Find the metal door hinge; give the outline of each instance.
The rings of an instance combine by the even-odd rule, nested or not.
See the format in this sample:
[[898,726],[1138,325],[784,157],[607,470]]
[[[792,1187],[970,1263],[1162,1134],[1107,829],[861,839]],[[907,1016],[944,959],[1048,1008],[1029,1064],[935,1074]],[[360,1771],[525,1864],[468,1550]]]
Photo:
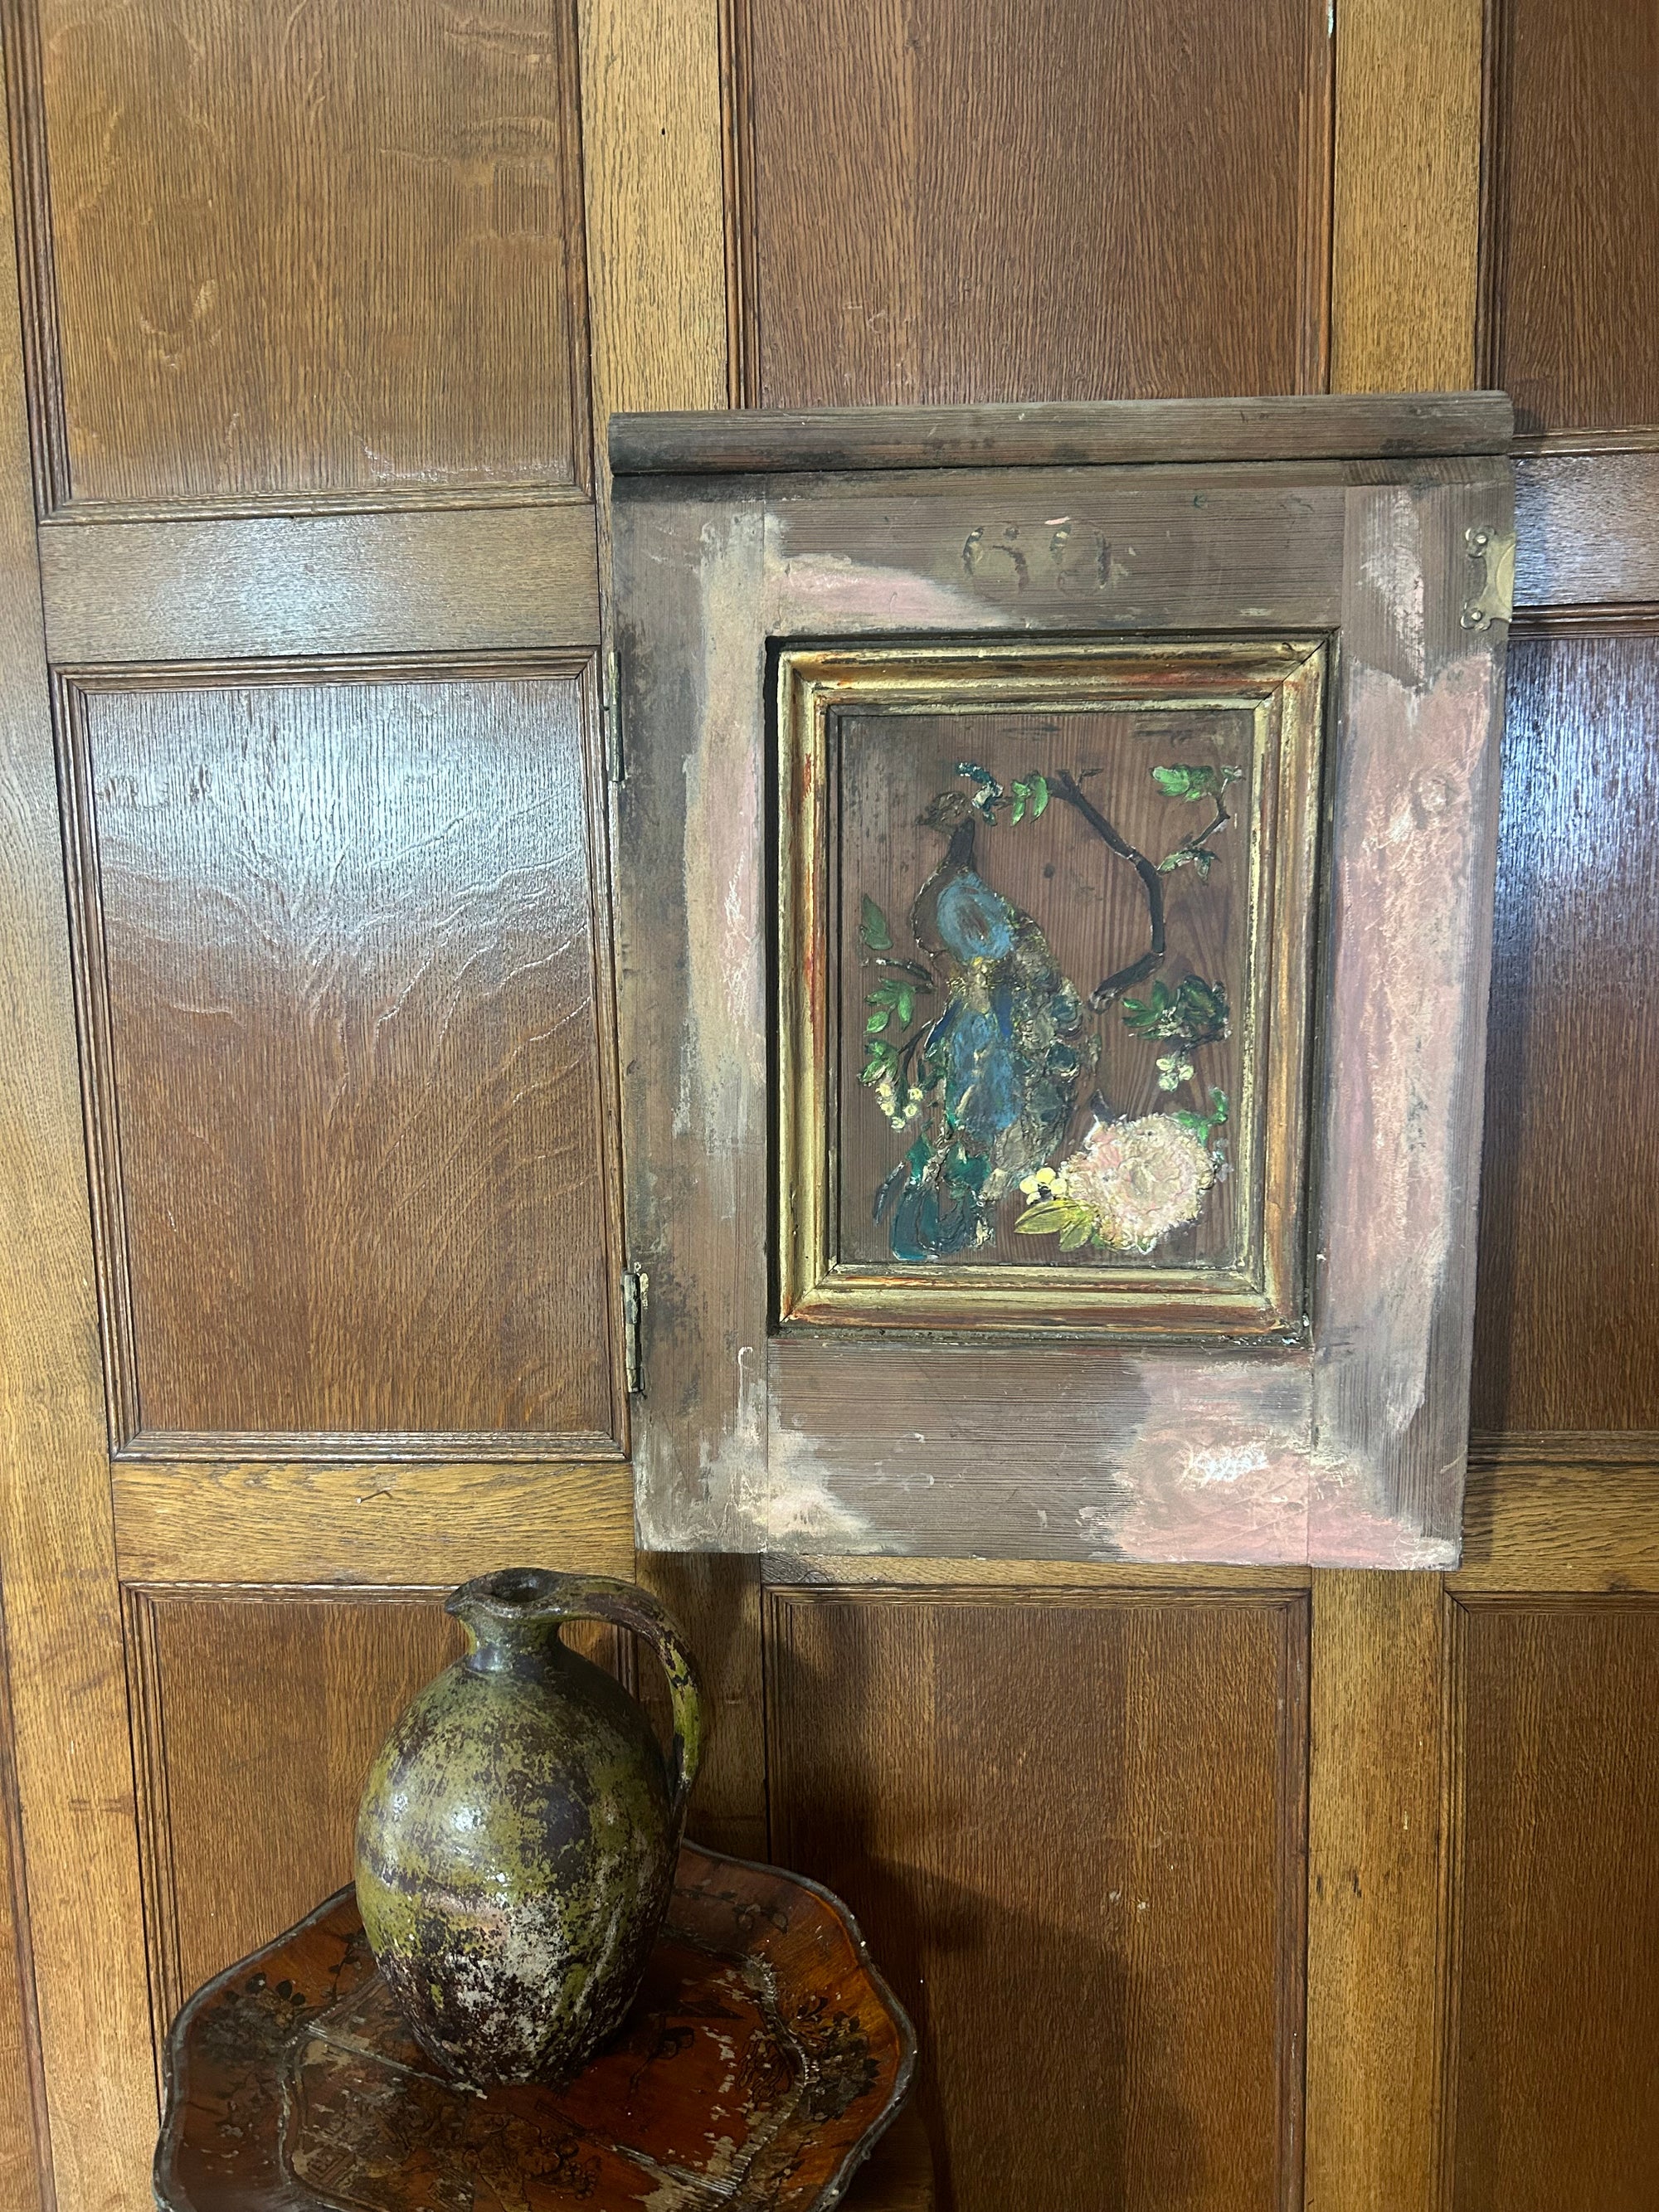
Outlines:
[[633,1269],[624,1272],[622,1279],[623,1325],[626,1389],[630,1395],[643,1395],[641,1349],[642,1317],[647,1302],[648,1276],[643,1270]]
[[607,775],[613,783],[620,784],[625,778],[617,654],[613,649],[607,653],[605,662],[601,702]]

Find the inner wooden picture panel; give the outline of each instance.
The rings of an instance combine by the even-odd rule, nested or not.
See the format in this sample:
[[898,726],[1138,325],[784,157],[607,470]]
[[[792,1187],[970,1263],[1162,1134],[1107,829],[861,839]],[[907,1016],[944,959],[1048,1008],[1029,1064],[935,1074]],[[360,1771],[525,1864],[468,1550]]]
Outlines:
[[1112,641],[787,652],[778,672],[779,1206],[783,1248],[781,1319],[793,1326],[1293,1332],[1299,1327],[1305,1084],[1323,647],[1304,641]]

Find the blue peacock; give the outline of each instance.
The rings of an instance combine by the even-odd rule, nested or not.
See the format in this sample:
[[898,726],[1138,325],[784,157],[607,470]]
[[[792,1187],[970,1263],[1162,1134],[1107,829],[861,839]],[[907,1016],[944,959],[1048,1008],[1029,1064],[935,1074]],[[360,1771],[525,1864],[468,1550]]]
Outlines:
[[1041,926],[986,881],[975,863],[980,827],[994,822],[1003,788],[976,763],[962,763],[957,771],[975,789],[949,788],[933,799],[919,821],[947,838],[945,855],[911,902],[909,928],[944,1006],[897,1051],[878,1047],[866,1073],[896,1127],[918,1122],[918,1135],[875,1195],[874,1218],[887,1221],[890,1249],[901,1263],[950,1259],[991,1240],[994,1209],[1003,1195],[1049,1159],[1066,1137],[1085,1074],[1097,1057],[1098,1040],[1085,1030],[1085,1003],[1060,969]]

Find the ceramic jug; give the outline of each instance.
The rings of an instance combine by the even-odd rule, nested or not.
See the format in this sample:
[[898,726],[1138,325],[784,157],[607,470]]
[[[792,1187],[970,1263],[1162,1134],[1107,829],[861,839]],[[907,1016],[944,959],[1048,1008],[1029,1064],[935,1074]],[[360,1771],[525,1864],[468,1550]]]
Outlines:
[[[686,1804],[699,1758],[702,1719],[695,1667],[677,1629],[649,1595],[629,1583],[533,1569],[509,1569],[464,1584],[447,1601],[468,1633],[469,1651],[415,1698],[381,1748],[365,1788],[356,1833],[356,1886],[366,1934],[389,1990],[422,2045],[466,2084],[562,2079],[580,2066],[623,2021],[670,1901]],[[674,1734],[666,1766],[644,1711],[611,1676],[563,1644],[559,1626],[569,1619],[599,1619],[634,1631],[652,1642],[669,1678]]]

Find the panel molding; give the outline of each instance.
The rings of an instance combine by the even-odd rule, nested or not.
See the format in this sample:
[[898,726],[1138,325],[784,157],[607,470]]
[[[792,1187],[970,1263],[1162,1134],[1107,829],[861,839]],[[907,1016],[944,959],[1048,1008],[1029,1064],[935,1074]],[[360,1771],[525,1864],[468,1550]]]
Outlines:
[[[1425,2201],[1441,2212],[1452,2212],[1458,2200],[1459,2124],[1463,2055],[1462,2047],[1468,1919],[1468,1855],[1470,1840],[1468,1745],[1472,1720],[1468,1686],[1472,1643],[1481,1619],[1506,1614],[1581,1620],[1587,1615],[1640,1616],[1659,1620],[1659,1579],[1644,1591],[1626,1586],[1605,1591],[1560,1588],[1451,1588],[1449,1577],[1446,1601],[1445,1807],[1443,1843],[1441,1991],[1443,2013],[1436,2189]],[[1653,1528],[1652,1503],[1659,1491],[1650,1486],[1648,1531]],[[1513,1990],[1506,1990],[1504,2008],[1507,2014],[1515,2000]],[[1581,1921],[1576,1891],[1573,1914],[1576,1936]]]
[[729,406],[749,410],[761,406],[761,338],[756,216],[756,157],[752,91],[755,72],[751,0],[720,0],[724,246],[726,316],[726,369]]
[[[138,1844],[144,1885],[144,1939],[149,1967],[153,2045],[159,2093],[168,2027],[198,1977],[185,1971],[185,1914],[181,1906],[169,1735],[170,1723],[162,1646],[165,1614],[192,1607],[250,1618],[300,1606],[355,1609],[362,1618],[380,1607],[418,1604],[438,1619],[452,1585],[444,1578],[428,1583],[405,1572],[371,1586],[333,1587],[296,1582],[253,1588],[240,1581],[131,1582],[123,1589],[122,1606],[131,1680],[134,1761],[138,1778]],[[570,1642],[631,1687],[635,1651],[627,1631],[586,1620],[572,1626]],[[306,1844],[315,1841],[315,1807],[279,1797],[264,1814],[280,1832],[284,1821],[307,1823]],[[314,1746],[329,1789],[337,1789],[343,1778],[332,1735]],[[258,1758],[258,1719],[252,1718],[237,1744]],[[371,1678],[368,1684],[347,1682],[378,1698],[385,1685]],[[446,1629],[442,1640],[459,1648],[460,1632]],[[560,1553],[561,1566],[580,1564]],[[207,1869],[198,1858],[198,1886]],[[185,1749],[194,1749],[186,1730]]]
[[[942,1870],[935,1858],[964,1815],[961,1799],[979,1774],[974,1747],[984,1735],[987,1762],[1015,1763],[1035,1793],[1037,1778],[1000,1729],[983,1689],[971,1702],[949,1703],[955,1684],[937,1653],[922,1651],[923,1678],[913,1680],[915,1725],[926,1731],[931,1717],[943,1743],[939,1766],[915,1778],[919,1804],[907,1831],[915,1844],[896,1850],[890,1839],[868,1837],[861,1825],[868,1812],[831,1794],[819,1803],[811,1776],[796,1771],[810,1712],[788,1704],[791,1657],[800,1629],[826,1607],[890,1615],[910,1627],[926,1613],[983,1614],[988,1653],[995,1665],[999,1620],[1039,1613],[1058,1628],[1068,1615],[1112,1613],[1129,1622],[1152,1614],[1264,1616],[1275,1624],[1277,1683],[1273,1714],[1266,1724],[1277,1731],[1270,1757],[1273,1783],[1272,2002],[1277,2014],[1272,2040],[1276,2148],[1264,2160],[1260,2144],[1253,2145],[1252,2167],[1261,2185],[1250,2202],[1276,2203],[1285,2212],[1300,2204],[1303,2111],[1303,2045],[1306,1874],[1304,1760],[1306,1747],[1308,1599],[1304,1589],[1285,1588],[1261,1574],[1229,1582],[1224,1571],[1164,1569],[1162,1589],[1139,1583],[1059,1588],[974,1586],[964,1579],[953,1588],[791,1584],[780,1579],[785,1563],[769,1561],[764,1606],[769,1664],[769,1771],[772,1796],[772,1848],[796,1859],[804,1849],[839,1850],[844,1863],[859,1864],[878,1897],[901,1875],[924,1885],[946,1950],[972,1948],[975,1911],[1000,1912],[1011,1904],[1001,1892],[987,1899],[950,1863]],[[1148,2066],[1182,2033],[1184,2023],[1143,2005],[1130,2021],[1133,1971],[1114,1984],[1135,1943],[1146,1905],[1128,1890],[1100,1897],[1095,1909],[1120,1932],[1112,1938],[1113,1964],[1103,1966],[1106,1986],[1118,1988],[1108,2042],[1091,2041],[1089,2059],[1108,2074],[1124,2069],[1128,2042],[1140,2040]],[[1168,1836],[1136,1828],[1140,1803],[1133,1793],[1109,1812],[1100,1808],[1068,1767],[1067,1782],[1050,1814],[1051,1827],[1093,1815],[1087,1850],[1107,1850],[1147,1881],[1169,1871],[1162,1863]],[[1161,2115],[1154,2094],[1139,2160],[1150,2159],[1163,2189],[1154,2184],[1152,2194],[1234,2203],[1239,2159],[1222,2174],[1211,2164],[1202,2185],[1181,2157],[1197,2118],[1183,2107],[1184,2127],[1175,2142],[1158,2133]],[[880,1726],[888,1707],[870,1693],[892,1680],[898,1652],[890,1649],[859,1705],[860,1683],[843,1687],[838,1677],[825,1676],[822,1693],[837,1703],[837,1714],[866,1714],[867,1723],[848,1719],[855,1736]],[[1075,1945],[1078,1962],[1090,1961],[1104,1938],[1092,1924],[1086,1929],[1061,1918],[1060,1946]],[[967,2106],[941,2113],[924,2072],[924,2108],[934,2127],[954,2118],[965,2137],[972,2138],[975,2116]],[[1003,2201],[988,2195],[990,2169],[998,2164],[982,2141],[975,2145],[975,2202]],[[1043,1882],[1045,1902],[1054,1911],[1059,1871],[1045,1853],[1038,1866],[1025,1869]],[[1028,2170],[1030,2154],[1016,2141],[998,2146],[1004,2171]],[[1111,1704],[1111,1691],[1092,1681],[1074,1686],[1084,1698],[1098,1693],[1121,1725],[1126,1708]],[[1169,1854],[1172,1868],[1204,1846],[1205,1837],[1183,1826],[1184,1850]],[[1018,1678],[1038,1701],[1056,1691],[1059,1685],[1023,1674]],[[1068,2175],[1079,2192],[1066,2202],[1081,2202],[1090,2183],[1086,2172]],[[1025,1804],[1017,1802],[1008,1808],[1011,1827],[1027,1818]],[[946,2149],[940,2173],[963,2154],[960,2142]],[[866,1740],[842,1755],[870,1759],[872,1746]],[[1132,1733],[1133,1716],[1146,1717],[1144,1705],[1131,1698],[1127,1710]],[[907,1736],[902,1729],[893,1740],[893,1756],[904,1758]],[[931,1988],[923,1989],[920,2017],[925,2033]],[[1200,1571],[1209,1575],[1211,1588],[1188,1586]],[[1150,2178],[1144,2162],[1133,2168],[1143,2188]],[[1103,2119],[1103,2145],[1112,2142],[1109,2120]],[[1041,1968],[1030,1966],[1036,1987],[1044,1986]],[[950,1787],[957,1771],[963,1777],[961,1791]],[[980,1563],[1006,1573],[1008,1563]],[[813,1870],[831,1879],[831,1869],[820,1863]],[[1160,2081],[1142,2088],[1142,2095],[1169,2084]],[[933,1572],[944,1563],[915,1563]],[[1040,1738],[1032,1738],[1030,1749],[1040,1753]],[[1097,2017],[1091,2024],[1097,2038],[1103,2025]],[[960,1771],[945,1762],[963,1759]]]
[[[1514,157],[1514,135],[1508,107],[1515,0],[1459,0],[1462,6],[1480,5],[1483,17],[1482,63],[1479,118],[1480,169],[1474,355],[1480,380],[1496,383],[1504,378],[1504,326],[1511,273],[1510,244],[1500,227],[1501,208]],[[1525,430],[1516,435],[1516,452],[1593,456],[1659,448],[1659,423],[1644,422],[1620,426],[1585,426]],[[1597,234],[1594,215],[1561,183],[1557,197],[1577,208],[1581,242]],[[1559,112],[1570,113],[1571,95],[1583,88],[1557,82],[1553,92]],[[1600,341],[1605,333],[1596,332],[1594,342],[1580,330],[1580,348]],[[1583,140],[1572,151],[1580,163],[1585,159]],[[1626,187],[1634,200],[1641,185],[1631,186],[1626,176]],[[1608,241],[1597,238],[1605,261]],[[1570,0],[1562,18],[1570,21],[1573,11]]]
[[[1293,298],[1294,370],[1288,391],[1304,394],[1330,390],[1334,121],[1336,93],[1334,9],[1328,0],[1302,0],[1300,64],[1284,96],[1296,128]],[[727,305],[729,404],[759,409],[774,404],[763,387],[763,301],[760,256],[757,28],[755,0],[720,0],[726,294]],[[865,314],[898,318],[908,304],[896,297],[861,302]],[[1064,190],[1060,167],[1035,164],[1031,173],[1045,177],[1051,190]],[[819,127],[830,130],[837,119],[825,112]],[[817,391],[811,398],[821,404],[833,395]],[[866,36],[878,35],[866,16]],[[915,37],[915,10],[906,19]]]
[[144,1428],[143,1417],[100,871],[86,700],[100,693],[396,684],[450,682],[554,681],[576,686],[580,726],[591,963],[607,1285],[618,1280],[622,1247],[612,940],[609,928],[608,802],[592,655],[580,651],[525,655],[466,655],[132,665],[112,669],[57,667],[51,677],[70,901],[72,975],[81,1042],[83,1113],[110,1451],[118,1461],[245,1462],[250,1459],[516,1463],[622,1462],[627,1452],[627,1386],[618,1313],[602,1316],[615,1431],[180,1432]]
[[1659,452],[1639,447],[1596,453],[1571,450],[1523,454],[1516,462],[1516,594],[1517,611],[1528,614],[1541,608],[1598,611],[1659,605]]
[[[101,522],[309,516],[476,507],[479,504],[591,504],[593,495],[592,429],[589,403],[588,296],[582,234],[580,134],[574,98],[562,120],[559,194],[564,234],[573,243],[565,258],[564,307],[570,325],[566,375],[570,416],[570,479],[477,476],[442,483],[413,481],[390,488],[362,487],[337,491],[275,490],[228,497],[116,500],[78,497],[72,483],[65,402],[61,292],[54,241],[39,0],[0,0],[0,31],[12,64],[7,72],[8,135],[16,189],[17,240],[27,394],[36,503],[40,517]],[[578,70],[574,5],[553,10],[550,23],[574,94]]]

